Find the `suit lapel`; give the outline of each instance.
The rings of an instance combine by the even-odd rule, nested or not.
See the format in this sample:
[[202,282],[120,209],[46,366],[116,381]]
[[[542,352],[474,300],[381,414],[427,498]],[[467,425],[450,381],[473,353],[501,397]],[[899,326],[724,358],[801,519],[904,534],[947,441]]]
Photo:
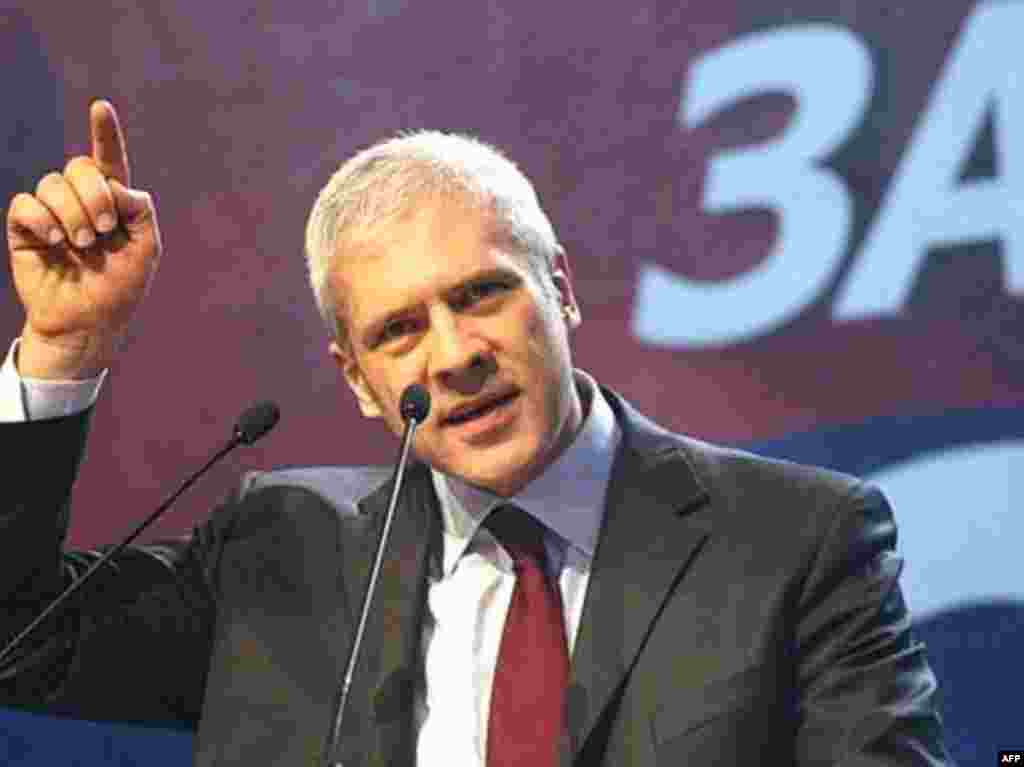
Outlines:
[[706,519],[692,514],[708,498],[675,438],[648,421],[610,390],[602,389],[624,433],[612,470],[603,522],[592,567],[572,662],[567,706],[571,745],[574,755],[579,753],[634,663],[663,604],[710,532]]
[[[392,525],[364,635],[361,654],[354,673],[343,727],[334,757],[347,767],[358,765],[414,764],[414,705],[416,688],[423,672],[419,643],[426,600],[428,553],[441,550],[441,529],[428,467],[417,461],[410,462]],[[393,483],[393,479],[359,502],[359,516],[352,521],[351,554],[345,557],[342,566],[351,613],[352,638],[358,624],[360,609],[369,578]]]

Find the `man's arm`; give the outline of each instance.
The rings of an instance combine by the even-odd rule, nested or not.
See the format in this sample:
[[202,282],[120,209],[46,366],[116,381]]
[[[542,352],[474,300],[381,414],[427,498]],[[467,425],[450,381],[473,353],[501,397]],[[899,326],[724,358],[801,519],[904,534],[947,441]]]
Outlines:
[[[0,665],[0,706],[19,707],[86,719],[194,725],[199,717],[216,608],[211,574],[233,514],[229,505],[186,539],[126,548],[113,558],[89,585],[32,633],[12,656]],[[68,525],[71,490],[83,453],[92,410],[75,415],[32,422],[0,424],[0,451],[12,458],[4,464],[9,471],[0,508],[0,646],[4,646],[39,614],[41,610],[103,554],[105,550],[63,551]]]
[[[0,446],[6,457],[3,502],[0,506],[0,642],[4,646],[36,617],[46,602],[52,600],[67,583],[61,561],[62,544],[68,528],[71,490],[83,455],[91,411],[85,411],[75,416],[41,421],[0,424]],[[44,681],[28,671],[27,665],[43,671],[54,664],[46,659],[58,656],[64,647],[60,627],[68,625],[58,615],[25,641],[19,651],[0,666],[0,704],[37,703],[45,696]]]
[[797,637],[802,720],[797,743],[798,764],[813,765],[840,764],[844,767],[880,767],[884,765],[953,765],[953,761],[943,743],[936,679],[928,664],[924,645],[912,637],[910,616],[897,581],[904,562],[895,550],[897,533],[893,515],[883,495],[874,488],[858,484],[844,500],[804,582]]
[[[0,503],[0,641],[5,645],[104,551],[64,552],[71,491],[83,453],[97,381],[110,366],[155,273],[162,249],[153,201],[147,192],[131,188],[128,153],[117,115],[110,103],[96,100],[90,107],[91,155],[73,157],[62,171],[43,176],[32,193],[17,194],[9,205],[6,231],[13,281],[26,316],[14,359],[0,373],[0,408],[9,422],[0,424],[0,452],[4,457],[5,481]],[[0,667],[0,705],[20,705],[94,719],[191,720],[197,717],[208,653],[213,607],[207,565],[218,549],[220,537],[209,524],[187,541],[125,549]]]

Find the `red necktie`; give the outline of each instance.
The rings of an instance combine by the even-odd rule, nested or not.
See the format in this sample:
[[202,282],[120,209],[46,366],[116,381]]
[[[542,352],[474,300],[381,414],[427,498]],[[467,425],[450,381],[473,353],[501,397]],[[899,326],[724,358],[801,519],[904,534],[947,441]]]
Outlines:
[[569,660],[560,588],[546,576],[546,554],[543,542],[544,527],[525,512],[513,506],[503,506],[493,510],[484,523],[514,559],[516,582],[503,630],[495,672],[489,713],[486,767],[556,767],[560,754],[560,743],[565,731],[564,702],[569,673]]

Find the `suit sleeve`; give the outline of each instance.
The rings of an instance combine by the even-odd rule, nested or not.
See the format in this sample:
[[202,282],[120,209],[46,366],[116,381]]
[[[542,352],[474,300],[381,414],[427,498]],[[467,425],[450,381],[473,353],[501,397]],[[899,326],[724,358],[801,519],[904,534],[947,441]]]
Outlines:
[[953,765],[943,742],[936,679],[927,662],[925,646],[912,636],[911,618],[897,582],[904,562],[895,551],[897,532],[893,514],[884,496],[875,488],[859,483],[845,496],[804,580],[796,642],[800,660],[797,683],[800,691],[800,724],[797,743],[798,765],[840,765],[844,767],[919,766]]
[[[96,578],[42,625],[0,667],[0,705],[88,719],[194,725],[199,716],[206,675],[216,602],[211,585],[216,559],[229,523],[231,504],[227,504],[186,539],[125,548],[96,574]],[[5,646],[63,590],[106,550],[64,551],[72,489],[83,454],[92,410],[71,416],[34,422],[0,424],[0,455],[9,456],[4,492],[0,500],[0,645]]]

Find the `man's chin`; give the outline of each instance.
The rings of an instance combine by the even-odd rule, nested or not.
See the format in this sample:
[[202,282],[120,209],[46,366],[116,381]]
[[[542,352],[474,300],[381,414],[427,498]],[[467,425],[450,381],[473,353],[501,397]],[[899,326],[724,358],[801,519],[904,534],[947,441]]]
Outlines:
[[491,492],[504,497],[513,495],[521,489],[527,483],[525,466],[521,463],[486,466],[482,467],[478,464],[469,466],[455,466],[440,469],[445,473],[449,474],[477,488]]

